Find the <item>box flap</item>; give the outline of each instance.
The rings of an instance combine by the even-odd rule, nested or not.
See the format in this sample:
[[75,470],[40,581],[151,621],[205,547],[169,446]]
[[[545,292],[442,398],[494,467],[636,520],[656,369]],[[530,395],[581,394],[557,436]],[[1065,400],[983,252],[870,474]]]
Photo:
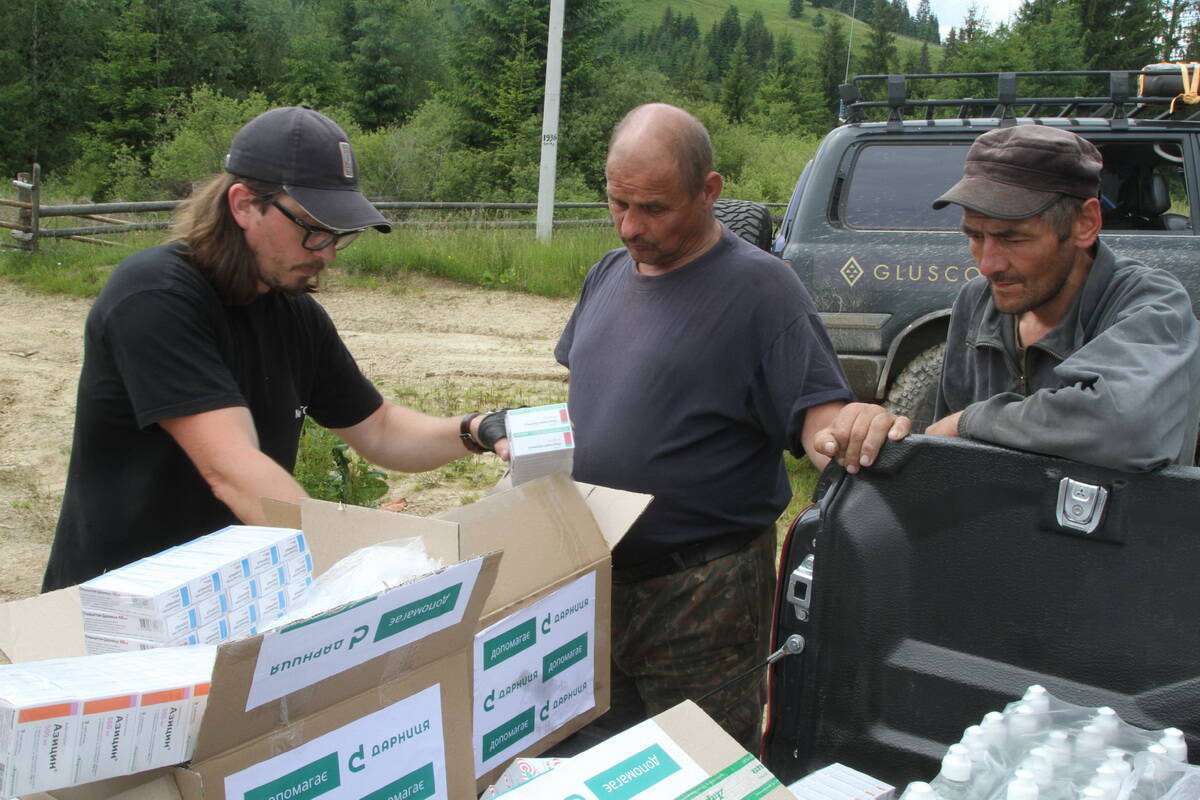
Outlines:
[[172,774],[174,768],[168,767],[130,775],[116,777],[87,784],[55,790],[46,794],[26,795],[24,800],[36,800],[48,798],[55,800],[180,800],[181,795]]
[[453,563],[465,558],[461,551],[458,539],[458,526],[453,523],[406,514],[309,499],[300,502],[302,525],[313,559],[314,571],[318,576],[339,560],[362,548],[390,540],[409,538],[422,538],[428,555],[445,563]]
[[[267,734],[274,729],[393,680],[407,672],[469,647],[478,621],[497,574],[501,554],[492,552],[315,618],[247,639],[222,645],[218,650],[209,702],[192,761],[198,763]],[[467,580],[473,583],[468,596],[460,593]],[[452,614],[461,614],[457,622],[446,624]]]
[[12,663],[84,655],[84,643],[81,607],[77,588],[71,587],[40,595],[0,604],[0,650]]
[[575,484],[583,496],[610,550],[614,549],[628,530],[644,511],[653,498],[651,495],[632,492],[582,483]]
[[572,573],[581,567],[610,558],[610,552],[597,524],[574,483],[565,474],[545,477],[484,498],[470,505],[444,512],[439,518],[460,523],[460,540],[464,557],[501,548],[505,553],[495,587],[484,609],[485,614],[507,606],[542,589],[549,581]]
[[299,504],[267,498],[261,498],[261,503],[265,516],[265,525],[276,527],[300,528],[302,524]]

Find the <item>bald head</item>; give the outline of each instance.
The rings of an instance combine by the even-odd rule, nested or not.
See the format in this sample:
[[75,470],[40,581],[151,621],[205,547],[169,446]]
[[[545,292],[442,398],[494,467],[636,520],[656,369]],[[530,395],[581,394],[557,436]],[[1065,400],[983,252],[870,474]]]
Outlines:
[[684,189],[691,195],[699,194],[703,189],[705,178],[714,170],[712,145],[707,131],[696,117],[680,108],[665,103],[652,103],[639,106],[630,111],[615,128],[610,142],[607,163],[611,165],[618,160],[661,164],[667,162],[676,164],[679,179]]

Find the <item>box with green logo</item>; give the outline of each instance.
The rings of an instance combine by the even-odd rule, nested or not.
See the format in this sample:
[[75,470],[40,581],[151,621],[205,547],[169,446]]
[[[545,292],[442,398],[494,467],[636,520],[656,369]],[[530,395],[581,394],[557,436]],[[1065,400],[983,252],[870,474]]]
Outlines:
[[770,772],[690,700],[605,741],[504,794],[504,800],[702,800],[738,798],[742,800],[795,800],[792,794]]
[[[317,575],[360,548],[390,540],[418,538],[444,567],[312,617],[219,646],[205,714],[198,730],[193,758],[188,764],[55,791],[57,800],[95,800],[117,797],[133,800],[243,800],[374,798],[446,800],[475,796],[470,725],[472,641],[500,568],[500,548],[466,548],[461,523],[307,500],[298,506],[264,502],[274,523],[303,528]],[[0,606],[0,648],[13,662],[83,654],[83,637],[77,590],[73,588]]]
[[493,494],[473,504],[441,514],[438,519],[459,523],[464,556],[503,548],[504,555],[474,643],[473,696],[473,767],[480,792],[516,757],[537,756],[608,709],[611,576],[611,550],[649,503],[648,496],[575,483],[564,475],[551,475]]

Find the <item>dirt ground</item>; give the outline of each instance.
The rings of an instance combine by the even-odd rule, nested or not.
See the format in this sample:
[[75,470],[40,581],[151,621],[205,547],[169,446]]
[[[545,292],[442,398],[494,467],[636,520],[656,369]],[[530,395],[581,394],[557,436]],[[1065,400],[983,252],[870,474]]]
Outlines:
[[[530,384],[532,392],[551,390],[565,382],[567,372],[553,361],[552,350],[574,302],[474,288],[422,276],[411,277],[398,289],[369,290],[339,287],[335,274],[319,295],[366,375],[385,392],[439,385],[485,385],[491,382]],[[0,477],[0,601],[37,593],[61,499],[71,441],[76,388],[82,355],[82,328],[91,301],[45,296],[0,283]],[[418,483],[404,487],[411,512],[425,514],[458,502],[457,498]]]

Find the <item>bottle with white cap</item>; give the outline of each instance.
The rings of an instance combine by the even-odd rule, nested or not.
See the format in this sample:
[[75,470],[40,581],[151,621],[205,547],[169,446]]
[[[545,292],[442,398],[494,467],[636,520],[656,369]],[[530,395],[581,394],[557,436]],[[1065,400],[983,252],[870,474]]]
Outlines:
[[1091,724],[1096,725],[1105,740],[1105,743],[1111,743],[1116,740],[1119,729],[1120,720],[1115,711],[1110,707],[1105,706],[1097,708]]
[[967,748],[961,744],[955,744],[950,746],[942,760],[942,766],[940,772],[930,783],[942,800],[967,800],[971,791],[972,763]]
[[1051,755],[1052,762],[1056,770],[1062,770],[1070,764],[1072,757],[1072,750],[1068,732],[1059,728],[1051,731],[1047,735],[1045,744]]
[[1106,750],[1106,756],[1105,765],[1113,769],[1118,776],[1123,779],[1132,772],[1132,767],[1126,759],[1126,752],[1122,749],[1118,747],[1111,747]]
[[1121,788],[1123,781],[1113,768],[1107,764],[1103,764],[1095,770],[1095,774],[1091,784],[1101,789],[1105,792],[1106,797],[1112,800],[1116,799]]
[[918,781],[909,783],[901,797],[901,800],[941,800],[937,792],[929,783]]
[[1040,715],[1044,715],[1048,713],[1050,709],[1050,696],[1047,690],[1041,684],[1034,684],[1028,687],[1023,697],[1023,701],[1029,704],[1035,713]]
[[1007,743],[1008,734],[1004,716],[1001,712],[994,711],[986,713],[979,726],[983,732],[989,747],[998,758],[1003,753]]
[[1131,798],[1138,800],[1159,800],[1178,776],[1174,769],[1176,762],[1168,756],[1166,750],[1161,744],[1153,743],[1135,757],[1135,764],[1137,769],[1136,782]]
[[988,741],[985,733],[980,725],[971,725],[965,729],[960,742],[967,750],[973,764],[973,770],[982,769],[988,756]]
[[1022,701],[1005,714],[1010,737],[1015,738],[1029,737],[1037,733],[1041,725],[1041,717],[1030,702]]
[[1183,733],[1180,729],[1172,727],[1164,730],[1159,741],[1166,753],[1168,757],[1176,761],[1183,762],[1187,762],[1187,744]]
[[1006,800],[1039,800],[1039,788],[1032,774],[1028,770],[1018,769],[1015,773],[1014,779],[1008,784],[1005,795]]
[[1023,768],[1028,770],[1032,775],[1040,790],[1044,790],[1050,785],[1054,778],[1054,768],[1048,748],[1044,746],[1039,746],[1031,749],[1023,764]]

